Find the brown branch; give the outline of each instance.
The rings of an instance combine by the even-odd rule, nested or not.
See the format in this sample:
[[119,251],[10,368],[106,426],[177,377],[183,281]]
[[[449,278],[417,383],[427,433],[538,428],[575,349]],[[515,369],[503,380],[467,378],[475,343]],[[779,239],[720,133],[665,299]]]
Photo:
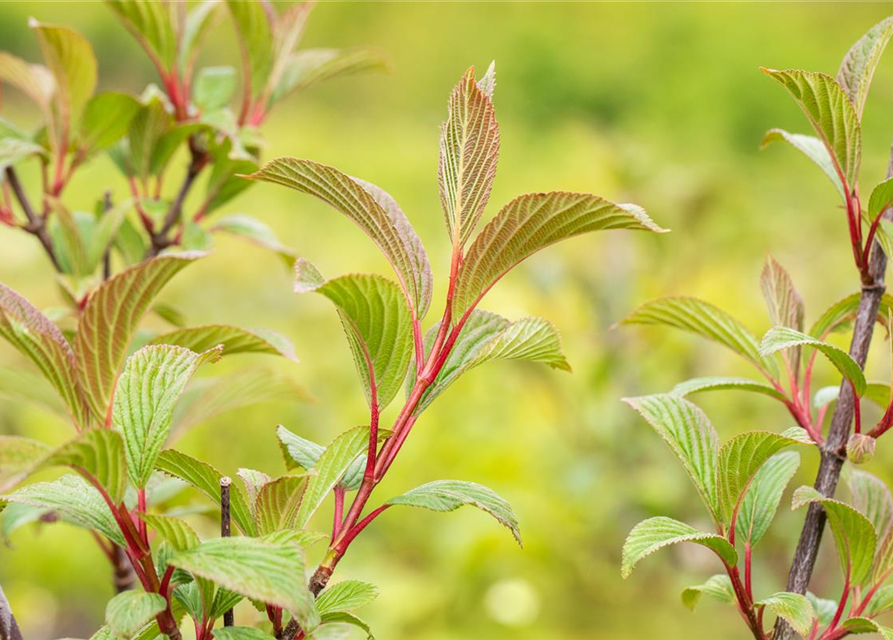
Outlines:
[[[231,537],[231,507],[230,509],[231,500],[230,489],[232,480],[225,476],[220,479],[221,497],[221,537]],[[223,616],[223,621],[224,627],[230,627],[234,626],[234,613],[233,609],[228,609]]]
[[136,577],[133,568],[122,547],[116,544],[112,548],[113,576],[115,591],[119,593],[133,589]]
[[23,640],[22,636],[8,601],[3,591],[2,586],[0,586],[0,640]]
[[[333,572],[332,568],[324,566],[320,566],[312,576],[309,583],[309,591],[316,597],[324,590]],[[300,626],[296,619],[292,618],[285,628],[281,636],[281,640],[294,640],[299,634],[301,630]]]
[[[851,386],[847,380],[842,380],[840,389],[839,398],[833,414],[827,440],[821,450],[821,460],[814,486],[823,496],[833,497],[837,487],[846,457],[846,446],[855,412],[855,400]],[[863,285],[855,320],[851,344],[849,353],[859,366],[864,368],[881,300],[885,291],[884,276],[888,258],[875,240],[868,268],[869,283]],[[826,514],[820,505],[814,503],[809,506],[788,579],[787,591],[804,594],[807,589],[814,567],[826,521]],[[775,625],[774,640],[793,640],[797,634],[780,617]],[[893,178],[893,149],[892,149],[886,177]],[[893,208],[886,210],[883,215],[889,218],[893,212]]]
[[[110,242],[104,251],[102,260],[103,276],[103,281],[108,280],[111,275],[111,248],[113,243]],[[111,190],[106,190],[103,199],[103,211],[106,216],[113,207]]]
[[168,236],[175,225],[180,221],[185,200],[197,177],[208,162],[207,153],[192,148],[192,160],[187,169],[186,175],[174,201],[168,211],[161,228],[156,232],[151,232],[151,244],[147,253],[147,257],[153,257],[157,255],[164,249],[175,243]]
[[28,221],[27,225],[21,227],[26,231],[37,237],[51,261],[56,271],[61,273],[62,269],[58,260],[50,237],[47,231],[45,218],[37,214],[32,206],[22,185],[13,167],[7,167],[6,172],[7,180]]

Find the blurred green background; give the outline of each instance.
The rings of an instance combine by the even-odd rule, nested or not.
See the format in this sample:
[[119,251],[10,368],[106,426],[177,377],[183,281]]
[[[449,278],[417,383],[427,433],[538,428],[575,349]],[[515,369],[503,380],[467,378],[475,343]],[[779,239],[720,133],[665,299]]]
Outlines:
[[[489,215],[517,193],[558,189],[586,191],[642,205],[673,234],[658,237],[624,232],[585,236],[537,255],[498,285],[483,306],[514,319],[531,314],[547,316],[561,329],[574,375],[512,363],[489,365],[466,376],[425,414],[377,496],[385,498],[432,479],[453,478],[483,482],[511,501],[521,521],[526,546],[520,551],[505,530],[471,508],[447,515],[411,510],[388,512],[355,544],[335,575],[377,581],[382,597],[363,612],[381,640],[528,640],[745,638],[744,628],[733,611],[706,601],[694,616],[681,606],[678,592],[719,569],[701,549],[678,548],[648,559],[626,583],[619,576],[619,549],[628,530],[641,519],[661,513],[702,525],[708,520],[682,470],[648,427],[618,400],[623,396],[663,391],[688,376],[751,373],[722,349],[661,328],[610,328],[639,302],[664,294],[701,295],[739,316],[760,336],[768,327],[757,280],[765,257],[770,252],[793,272],[812,320],[835,300],[857,289],[844,220],[831,185],[806,159],[786,147],[757,150],[763,132],[774,126],[806,132],[806,121],[781,88],[758,71],[760,65],[834,72],[853,41],[890,10],[882,3],[529,3],[321,2],[311,18],[303,46],[376,45],[392,60],[392,73],[344,79],[315,88],[278,106],[265,128],[268,158],[291,155],[319,160],[385,187],[400,202],[426,243],[442,297],[449,253],[436,182],[438,134],[450,89],[468,66],[498,61],[496,104],[503,144]],[[278,423],[321,442],[366,419],[365,405],[336,315],[325,299],[291,294],[290,274],[276,257],[236,240],[221,239],[214,255],[185,271],[166,289],[163,299],[182,308],[192,323],[216,321],[278,329],[294,340],[301,363],[280,366],[313,393],[316,402],[260,406],[218,418],[196,429],[179,445],[232,475],[240,467],[283,470],[273,431]],[[89,535],[61,524],[20,530],[0,553],[0,578],[28,639],[88,636],[100,624],[111,589],[107,565]],[[345,219],[310,198],[267,185],[254,186],[226,209],[258,216],[326,274],[389,270],[373,245]],[[138,92],[155,77],[142,52],[101,2],[3,2],[0,9],[0,47],[36,61],[39,52],[26,24],[28,16],[76,27],[92,41],[99,57],[102,88]],[[44,307],[59,304],[50,268],[33,239],[0,227],[0,279]],[[892,129],[893,59],[881,64],[864,117],[863,193],[884,176]],[[698,398],[725,439],[745,429],[790,427],[788,416],[768,399],[732,394]],[[766,595],[781,588],[803,514],[789,512],[784,504],[756,562],[757,591]],[[0,434],[35,434],[57,443],[70,435],[67,426],[36,410],[5,402],[0,405]],[[106,187],[122,199],[127,191],[110,161],[102,158],[78,175],[66,196],[71,207],[89,208]],[[204,50],[203,63],[235,64],[237,49],[231,25],[223,21]],[[813,586],[836,598],[837,567],[825,554]],[[0,113],[27,124],[33,114],[8,91]],[[870,377],[886,379],[890,369],[879,340],[870,361]],[[869,468],[889,480],[893,454],[883,449]],[[811,451],[794,484],[810,482],[816,461]],[[4,344],[0,359],[7,366],[20,362]],[[235,357],[219,366],[237,368],[251,359]],[[835,382],[831,371],[821,369],[822,385]]]

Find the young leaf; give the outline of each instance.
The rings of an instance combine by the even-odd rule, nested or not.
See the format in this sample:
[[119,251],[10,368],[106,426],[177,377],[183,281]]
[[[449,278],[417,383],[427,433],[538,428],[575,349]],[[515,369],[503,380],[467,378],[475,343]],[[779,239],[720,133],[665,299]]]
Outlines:
[[[526,318],[513,322],[492,313],[475,308],[465,323],[454,346],[433,383],[422,397],[415,411],[420,413],[453,382],[464,373],[486,362],[494,360],[525,360],[542,363],[559,370],[570,371],[570,367],[562,351],[558,331],[551,323],[540,318]],[[439,322],[426,335],[426,349],[431,350],[439,326]]]
[[321,620],[321,625],[334,624],[345,624],[359,628],[366,633],[367,640],[374,640],[369,624],[355,615],[344,611],[334,611],[322,615]]
[[785,620],[799,633],[804,636],[809,633],[816,615],[812,605],[805,595],[787,592],[780,592],[755,602],[753,606],[763,606],[779,617]]
[[188,429],[218,415],[256,404],[267,402],[286,402],[307,401],[311,398],[307,391],[295,382],[292,378],[270,369],[255,367],[241,369],[235,373],[194,380],[181,397],[174,414],[172,435],[176,436]]
[[749,391],[766,395],[783,401],[787,398],[775,388],[768,384],[744,378],[713,376],[690,379],[678,384],[669,392],[670,395],[685,397],[699,392],[718,390],[738,390]]
[[193,92],[193,100],[196,106],[202,111],[218,109],[226,106],[231,98],[237,83],[236,72],[233,67],[225,66],[216,66],[214,67],[206,67],[200,70],[196,77]]
[[214,629],[213,634],[214,640],[275,640],[274,636],[267,633],[260,629],[252,627],[236,626]]
[[716,482],[720,447],[718,436],[705,413],[689,401],[671,395],[653,395],[634,398],[625,398],[624,401],[640,414],[667,444],[683,465],[715,521],[719,523],[722,519],[722,511],[719,500]]
[[881,182],[873,189],[869,199],[868,218],[873,221],[876,217],[880,215],[893,204],[893,177]]
[[204,255],[199,253],[181,253],[167,255],[151,259],[120,272],[99,286],[90,297],[81,314],[74,346],[78,369],[87,400],[95,416],[102,419],[109,415],[112,396],[116,381],[137,324],[163,286],[184,267]]
[[491,99],[478,87],[472,66],[466,72],[450,96],[448,120],[442,126],[438,175],[441,203],[450,236],[458,252],[470,237],[489,199],[493,181],[495,177],[499,150],[499,131]]
[[412,356],[413,345],[412,322],[408,308],[398,286],[390,280],[374,275],[347,275],[324,282],[311,264],[301,258],[296,265],[297,276],[296,291],[314,291],[326,297],[337,307],[369,405],[373,402],[373,389],[378,408],[383,409],[391,402],[403,384]]
[[295,464],[306,471],[310,471],[316,464],[319,458],[325,450],[325,447],[305,439],[281,425],[277,427],[277,436],[283,449],[283,453],[287,455],[286,463],[290,468],[294,468]]
[[[156,467],[161,471],[169,475],[183,480],[209,497],[215,505],[219,505],[221,492],[220,485],[221,474],[209,464],[201,462],[178,451],[170,449],[161,452],[157,458]],[[255,524],[249,508],[241,491],[238,487],[232,486],[231,491],[231,510],[233,520],[245,535],[255,535]]]
[[723,445],[719,454],[719,463],[717,475],[718,491],[721,508],[726,522],[731,522],[731,518],[736,517],[736,509],[742,500],[756,474],[769,459],[787,446],[798,444],[812,444],[784,434],[779,434],[763,431],[755,431],[739,434]]
[[366,48],[352,48],[350,49],[304,49],[295,52],[287,57],[282,73],[271,94],[268,107],[290,93],[303,90],[319,82],[369,71],[388,71],[387,58],[378,50]]
[[848,189],[854,188],[858,177],[861,154],[861,129],[858,116],[851,101],[838,83],[831,77],[822,73],[797,70],[773,70],[765,68],[761,70],[784,86],[799,105],[830,153],[834,162],[836,171]]
[[248,178],[282,185],[316,197],[334,208],[355,222],[378,246],[393,267],[406,297],[417,318],[422,319],[430,305],[431,287],[430,267],[421,242],[408,220],[399,207],[389,206],[393,199],[368,183],[354,179],[331,167],[310,161],[293,158],[280,158],[269,163]]
[[69,466],[81,473],[89,473],[105,488],[113,502],[119,502],[123,498],[127,477],[127,465],[125,460],[124,445],[120,433],[104,429],[92,429],[74,438],[48,454],[39,464],[39,469],[56,465]]
[[692,611],[695,611],[702,595],[707,595],[725,604],[735,604],[735,594],[730,580],[728,576],[723,574],[718,574],[710,577],[704,584],[689,587],[684,590],[681,596],[683,604]]
[[139,513],[141,518],[147,525],[153,529],[175,550],[182,551],[195,547],[200,543],[200,539],[193,529],[185,521],[175,517],[166,515]]
[[0,435],[0,490],[7,490],[17,484],[26,477],[29,471],[35,467],[51,450],[49,446],[36,440],[19,436],[8,436]]
[[874,26],[858,41],[852,47],[843,59],[837,75],[837,81],[853,105],[857,114],[861,118],[867,96],[874,72],[887,45],[893,33],[893,18],[887,18]]
[[779,376],[778,366],[775,359],[760,356],[758,339],[736,319],[724,311],[713,305],[695,298],[671,296],[656,299],[642,305],[622,320],[620,324],[637,324],[669,326],[698,335],[723,345],[740,355],[775,378]]
[[177,37],[173,27],[170,14],[166,6],[153,0],[105,0],[107,5],[121,20],[127,28],[146,50],[150,57],[162,73],[170,69],[174,63],[176,58]]
[[774,141],[784,141],[800,151],[816,164],[828,177],[842,197],[846,196],[845,190],[832,158],[826,146],[820,139],[813,136],[791,133],[782,129],[775,128],[768,131],[761,142],[761,150]]
[[[840,300],[827,309],[813,325],[808,332],[811,336],[822,339],[831,332],[840,330],[848,324],[855,316],[861,294],[855,293]],[[884,324],[887,319],[887,312],[893,308],[893,297],[886,293],[882,296],[878,311],[877,321]]]
[[227,0],[227,5],[236,24],[240,39],[244,67],[248,74],[248,78],[243,78],[243,82],[247,84],[253,96],[261,95],[274,61],[274,36],[268,15],[263,4],[249,0]]
[[[761,275],[761,287],[767,307],[772,325],[790,328],[802,333],[804,329],[804,318],[805,312],[803,300],[797,291],[789,274],[774,258],[769,257]],[[789,371],[795,380],[799,380],[800,364],[800,349],[796,347],[786,351],[783,355],[788,366]]]
[[873,617],[889,611],[893,608],[893,585],[887,585],[879,588],[867,605],[865,611],[865,616]]
[[628,577],[636,565],[645,557],[667,546],[684,542],[691,542],[708,548],[715,552],[726,565],[733,566],[737,564],[737,553],[732,545],[724,538],[718,535],[698,531],[686,524],[666,517],[654,517],[641,522],[630,532],[623,546],[621,572],[624,579]]
[[312,516],[322,503],[326,496],[339,482],[355,459],[368,448],[369,438],[369,426],[360,426],[343,433],[334,440],[320,456],[313,467],[316,475],[311,475],[302,501],[296,517],[295,528],[304,529]]
[[117,636],[123,638],[131,638],[138,633],[143,626],[158,614],[166,609],[167,603],[164,597],[158,594],[135,590],[129,590],[118,594],[108,602],[105,617],[108,628]]
[[376,599],[379,592],[375,585],[357,580],[344,580],[329,587],[317,598],[317,606],[321,614],[337,611],[350,611],[362,607]]
[[795,509],[810,503],[819,503],[825,510],[834,538],[842,570],[845,575],[849,575],[853,585],[860,585],[868,578],[872,568],[877,539],[876,533],[871,521],[854,508],[841,502],[823,496],[812,487],[802,486],[794,492],[793,505]]
[[185,348],[166,345],[145,346],[128,359],[118,380],[113,406],[113,425],[123,433],[127,458],[127,468],[131,482],[138,488],[143,488],[154,470],[155,462],[169,435],[174,407],[177,399],[195,372],[203,363],[219,360],[221,350],[216,348],[197,354]]
[[884,482],[872,474],[863,471],[850,469],[846,476],[846,481],[852,497],[852,504],[858,510],[872,523],[879,539],[884,537],[893,522],[893,497]]
[[40,482],[27,485],[10,494],[0,495],[0,508],[6,503],[24,504],[55,511],[63,520],[85,529],[97,531],[119,545],[126,546],[125,540],[107,505],[99,491],[78,475],[66,475],[53,482]]
[[35,33],[46,63],[55,78],[56,86],[53,102],[58,111],[61,121],[61,131],[69,132],[79,120],[84,107],[94,92],[97,80],[97,63],[90,43],[81,35],[68,27],[45,25],[32,19],[29,25]]
[[760,541],[772,522],[784,491],[800,465],[800,455],[792,450],[774,455],[765,462],[753,478],[740,506],[736,527],[736,534],[754,547]]
[[438,480],[419,486],[400,496],[388,500],[387,504],[415,506],[441,512],[453,511],[464,505],[472,505],[493,516],[496,520],[509,529],[520,546],[522,543],[518,521],[509,503],[489,488],[476,483],[453,480]]
[[259,535],[264,535],[283,530],[289,530],[294,527],[303,496],[307,487],[308,480],[306,476],[284,476],[268,483],[259,489],[256,500],[255,515]]
[[[268,226],[255,218],[244,215],[231,215],[220,219],[208,230],[212,233],[227,233],[274,252],[285,262],[288,268],[292,268],[297,258],[297,253],[291,248],[281,243],[273,230]],[[248,181],[240,180],[244,184],[252,184]]]
[[484,294],[511,269],[533,254],[557,242],[588,232],[613,229],[627,229],[665,232],[650,219],[644,210],[634,205],[616,205],[594,195],[564,192],[523,194],[508,203],[481,231],[469,248],[460,268],[453,301],[452,316],[457,319],[473,308]]
[[850,357],[848,353],[839,348],[800,332],[784,327],[774,327],[767,332],[762,341],[759,352],[765,357],[782,350],[807,346],[812,347],[820,351],[853,385],[857,396],[861,397],[865,392],[867,384],[860,366]]
[[82,155],[87,156],[106,149],[114,144],[126,134],[133,119],[141,106],[137,100],[128,94],[112,92],[107,92],[95,96],[85,105],[84,112],[79,125],[77,140],[77,148]]
[[893,640],[893,629],[882,626],[872,619],[861,617],[853,617],[845,620],[841,625],[842,629],[851,634],[877,633],[885,640]]
[[276,332],[264,329],[250,329],[226,325],[215,324],[184,328],[155,337],[150,343],[154,345],[174,345],[198,352],[204,352],[217,346],[222,346],[224,356],[239,353],[259,353],[283,356],[296,362],[293,344],[288,338]]
[[836,601],[828,599],[817,598],[812,592],[807,591],[806,596],[811,603],[816,614],[820,626],[830,624],[836,612],[838,605]]
[[314,628],[319,622],[319,613],[316,608],[314,599],[304,584],[304,562],[300,549],[292,544],[279,544],[246,537],[211,539],[194,548],[177,553],[170,561],[171,565],[212,581],[230,590],[252,599],[282,607],[297,617],[303,628]]
[[57,326],[19,294],[4,285],[0,284],[0,335],[35,363],[66,404],[77,428],[88,426],[88,410],[77,378],[75,353]]
[[50,106],[55,88],[55,83],[52,73],[44,65],[30,64],[18,57],[4,51],[0,55],[0,80],[14,86],[31,100],[40,108],[48,127],[52,127],[52,121],[50,111]]

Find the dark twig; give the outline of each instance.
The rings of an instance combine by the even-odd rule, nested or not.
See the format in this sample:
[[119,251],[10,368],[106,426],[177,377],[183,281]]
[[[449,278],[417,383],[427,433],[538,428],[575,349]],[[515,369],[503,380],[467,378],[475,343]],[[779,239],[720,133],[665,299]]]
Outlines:
[[148,251],[148,257],[154,257],[173,243],[169,237],[170,232],[181,219],[183,207],[187,196],[193,185],[196,178],[207,163],[208,159],[207,153],[193,149],[191,161],[187,169],[186,175],[174,201],[168,211],[161,228],[151,234],[151,245]]
[[22,636],[8,601],[3,591],[2,586],[0,586],[0,640],[23,640]]
[[[839,396],[832,418],[827,440],[821,451],[821,460],[814,487],[823,495],[829,497],[834,495],[846,457],[846,446],[855,412],[855,401],[851,385],[844,379],[841,384]],[[849,353],[860,366],[864,368],[881,300],[885,291],[884,276],[888,258],[875,240],[868,268],[869,283],[863,286],[855,320],[852,339]],[[813,503],[809,507],[787,583],[787,591],[804,594],[807,589],[814,567],[826,520],[825,512],[819,504]],[[797,634],[779,617],[772,640],[793,640]],[[893,149],[892,149],[886,177],[893,177]],[[887,209],[883,215],[890,218],[893,209]]]
[[[220,479],[221,497],[221,537],[231,537],[231,519],[230,496],[231,479],[225,476]],[[230,627],[234,626],[234,613],[232,608],[224,613],[223,620],[224,627]]]
[[[103,255],[103,279],[104,281],[109,279],[111,275],[111,243],[106,248]],[[113,205],[112,200],[111,190],[106,190],[104,194],[103,203],[103,207],[104,215],[108,215],[109,211],[111,210]]]
[[28,221],[22,228],[26,231],[36,236],[44,248],[53,265],[57,272],[61,272],[61,267],[59,263],[50,237],[46,228],[46,219],[35,212],[15,171],[12,167],[7,167],[6,172],[7,180]]

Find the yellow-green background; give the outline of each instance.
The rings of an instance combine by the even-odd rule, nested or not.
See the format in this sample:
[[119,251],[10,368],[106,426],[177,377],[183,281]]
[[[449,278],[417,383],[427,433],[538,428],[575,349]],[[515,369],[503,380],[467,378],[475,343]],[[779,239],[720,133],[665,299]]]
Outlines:
[[[335,576],[375,581],[382,596],[362,613],[382,640],[528,640],[745,638],[744,628],[734,611],[706,602],[694,616],[679,604],[679,591],[717,571],[716,562],[698,549],[678,548],[648,559],[627,582],[619,578],[619,551],[625,534],[638,520],[661,513],[706,526],[706,516],[682,471],[649,428],[618,400],[623,396],[662,391],[692,375],[748,373],[746,367],[719,348],[664,329],[610,327],[638,303],[661,294],[697,294],[729,309],[760,335],[768,327],[757,282],[763,261],[770,252],[789,268],[805,297],[810,318],[856,287],[843,216],[827,178],[790,148],[757,149],[764,130],[777,126],[805,132],[806,121],[781,87],[759,72],[760,65],[834,72],[850,44],[890,10],[883,4],[833,3],[323,3],[313,12],[305,46],[377,45],[390,57],[392,73],[333,81],[280,104],[265,127],[268,158],[289,154],[319,160],[381,185],[398,199],[427,245],[442,297],[449,251],[436,183],[438,133],[449,91],[465,69],[498,60],[496,103],[503,144],[489,215],[517,193],[555,189],[579,190],[640,204],[673,233],[659,237],[616,231],[577,239],[536,256],[499,284],[483,305],[512,318],[542,314],[559,325],[574,375],[509,362],[486,366],[457,383],[421,420],[378,495],[383,499],[431,479],[452,478],[483,481],[511,501],[520,519],[526,545],[520,551],[506,531],[472,508],[449,514],[392,509],[357,541]],[[275,256],[225,238],[214,255],[177,276],[162,298],[181,307],[193,323],[224,322],[277,329],[293,339],[302,362],[280,366],[314,394],[316,403],[267,405],[216,419],[193,431],[180,446],[232,474],[240,467],[282,470],[273,430],[278,422],[319,442],[365,420],[364,403],[335,313],[323,298],[291,294],[290,275]],[[0,577],[28,639],[87,636],[99,625],[111,590],[107,566],[88,534],[59,525],[21,530],[0,554]],[[258,216],[326,274],[388,269],[375,247],[349,222],[308,197],[260,184],[225,209]],[[155,77],[143,54],[100,2],[5,2],[0,5],[0,47],[36,60],[38,51],[26,24],[28,16],[74,26],[92,40],[100,62],[101,88],[138,92]],[[42,306],[59,304],[50,268],[32,238],[0,230],[0,278]],[[893,59],[881,64],[865,114],[863,193],[883,176],[893,126]],[[768,399],[732,393],[699,398],[724,439],[746,429],[790,427],[790,418]],[[754,569],[759,595],[780,589],[801,518],[784,503]],[[36,434],[57,443],[68,436],[67,426],[38,411],[4,401],[0,406],[0,433]],[[123,199],[126,190],[109,160],[100,159],[77,177],[66,196],[70,207],[88,208],[106,187]],[[234,63],[238,45],[226,21],[212,34],[203,62]],[[834,559],[825,553],[813,587],[833,597],[839,585]],[[9,90],[0,113],[28,123],[32,115]],[[890,369],[877,344],[869,374],[884,379]],[[871,468],[883,476],[893,459],[884,446]],[[810,451],[796,482],[809,483],[816,456]],[[0,353],[5,367],[21,361],[6,347]],[[836,381],[830,371],[820,367],[822,385]],[[237,368],[251,359],[234,357],[226,367]]]

